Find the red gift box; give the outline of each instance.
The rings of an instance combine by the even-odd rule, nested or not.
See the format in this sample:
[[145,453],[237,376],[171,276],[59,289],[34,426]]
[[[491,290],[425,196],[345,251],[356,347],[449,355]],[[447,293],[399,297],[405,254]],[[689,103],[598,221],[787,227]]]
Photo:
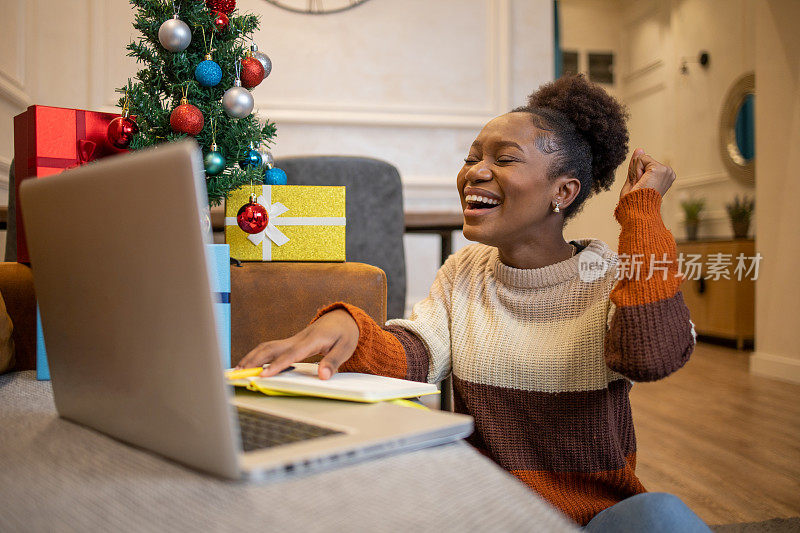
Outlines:
[[57,174],[67,169],[107,156],[128,151],[115,148],[107,141],[107,130],[110,122],[120,114],[106,113],[33,105],[14,119],[16,217],[17,237],[17,262],[30,263],[21,212],[22,208],[19,199],[19,185],[23,180]]

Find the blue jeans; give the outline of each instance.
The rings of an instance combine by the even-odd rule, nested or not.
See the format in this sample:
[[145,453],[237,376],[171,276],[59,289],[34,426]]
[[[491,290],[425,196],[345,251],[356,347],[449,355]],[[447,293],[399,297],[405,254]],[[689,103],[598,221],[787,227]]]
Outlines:
[[584,531],[594,532],[637,533],[672,533],[676,532],[687,533],[709,533],[710,530],[703,521],[676,496],[665,493],[641,493],[626,499],[600,512],[584,527]]

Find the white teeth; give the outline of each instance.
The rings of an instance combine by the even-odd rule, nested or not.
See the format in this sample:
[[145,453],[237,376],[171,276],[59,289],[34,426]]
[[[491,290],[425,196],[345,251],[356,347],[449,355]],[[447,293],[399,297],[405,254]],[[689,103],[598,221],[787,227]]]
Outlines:
[[476,195],[467,195],[464,199],[468,202],[475,202],[487,204],[492,205],[499,205],[500,201]]

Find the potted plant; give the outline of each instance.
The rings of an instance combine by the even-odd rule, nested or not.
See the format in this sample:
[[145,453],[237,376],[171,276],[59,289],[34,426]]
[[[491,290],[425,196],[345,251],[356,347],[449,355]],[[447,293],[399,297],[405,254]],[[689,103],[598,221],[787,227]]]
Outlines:
[[737,195],[731,203],[726,204],[726,208],[734,234],[734,238],[739,239],[747,238],[748,233],[751,220],[754,209],[754,199],[744,196],[740,197]]
[[687,240],[696,240],[700,218],[700,214],[705,206],[705,200],[701,198],[697,199],[686,199],[681,201],[681,206],[683,209],[685,217],[684,221],[686,230]]

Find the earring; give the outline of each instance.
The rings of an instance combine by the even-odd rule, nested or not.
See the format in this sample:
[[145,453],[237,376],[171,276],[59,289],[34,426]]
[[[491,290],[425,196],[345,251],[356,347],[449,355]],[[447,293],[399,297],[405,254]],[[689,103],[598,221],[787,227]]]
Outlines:
[[556,204],[554,208],[553,207],[553,212],[557,213],[560,212],[559,206],[560,204],[560,202],[556,202]]

